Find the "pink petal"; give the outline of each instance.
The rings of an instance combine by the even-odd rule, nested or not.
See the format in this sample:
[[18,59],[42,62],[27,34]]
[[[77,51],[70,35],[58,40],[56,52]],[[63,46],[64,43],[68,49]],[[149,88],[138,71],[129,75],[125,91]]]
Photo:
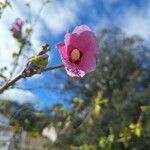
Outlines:
[[66,67],[71,68],[71,67],[74,68],[75,66],[75,64],[74,64],[69,61],[69,55],[67,54],[67,50],[64,42],[61,42],[56,45],[56,46],[59,52],[63,63]]
[[67,58],[68,57],[65,44],[64,42],[61,42],[56,45],[56,46],[61,56],[61,58]]
[[85,72],[77,68],[72,69],[74,68],[69,69],[66,67],[67,74],[72,77],[83,77],[85,74]]
[[93,32],[87,31],[86,31],[81,34],[80,35],[78,38],[77,43],[78,43],[78,47],[82,52],[83,53],[91,51],[90,52],[92,53],[99,54],[99,43],[96,37]]
[[22,19],[18,18],[15,20],[15,22],[16,24],[22,26],[24,23]]
[[97,60],[95,56],[96,55],[94,55],[89,52],[85,54],[84,53],[81,59],[81,62],[77,65],[79,69],[85,72],[86,73],[94,71],[96,68],[97,61],[96,63]]
[[80,25],[82,26],[77,26],[73,31],[72,33],[75,33],[79,35],[84,32],[87,31],[91,31],[91,29],[86,25]]
[[67,50],[68,55],[70,53],[70,49],[71,50],[77,47],[77,41],[78,35],[77,34],[67,33],[65,36],[65,40],[64,40]]

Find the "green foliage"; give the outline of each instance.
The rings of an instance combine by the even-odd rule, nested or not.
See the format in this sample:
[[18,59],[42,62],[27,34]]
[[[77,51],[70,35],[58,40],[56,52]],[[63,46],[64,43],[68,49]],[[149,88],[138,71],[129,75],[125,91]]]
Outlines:
[[29,63],[30,61],[34,69],[39,70],[41,70],[45,68],[48,64],[48,59],[46,59],[42,56],[44,55],[37,55],[32,57],[29,59]]
[[9,6],[10,7],[11,7],[10,3],[6,0],[5,2],[0,2],[0,9],[4,9]]
[[132,132],[135,136],[140,137],[142,132],[142,127],[140,123],[133,124],[133,123],[129,125],[129,127],[131,131],[131,134]]
[[[13,118],[12,125],[16,126],[16,130],[23,128],[28,131],[33,132],[33,137],[40,133],[45,126],[53,125],[57,131],[58,137],[55,143],[50,142],[46,145],[47,149],[58,149],[65,150],[69,149],[74,150],[122,150],[127,149],[146,150],[150,145],[150,122],[149,118],[150,114],[150,107],[149,103],[150,95],[150,73],[148,68],[143,68],[143,63],[145,63],[146,57],[146,53],[150,52],[149,48],[145,46],[142,39],[137,36],[126,36],[118,27],[113,29],[105,29],[98,33],[98,36],[101,40],[101,50],[100,61],[96,71],[90,74],[83,79],[69,79],[65,89],[68,92],[73,89],[77,96],[70,101],[70,106],[68,109],[63,105],[58,103],[53,106],[50,112],[48,111],[39,111],[30,104],[19,104],[12,102],[4,101],[0,101],[0,112],[8,116],[12,116]],[[40,69],[48,63],[44,62],[40,57],[34,57],[29,60]],[[20,109],[24,111],[15,111]],[[141,60],[141,53],[143,54]],[[82,95],[79,98],[78,95]]]
[[[147,128],[150,128],[150,123],[148,118],[150,91],[150,85],[149,87],[150,79],[150,73],[149,68],[143,68],[143,64],[147,62],[147,56],[150,52],[150,49],[144,45],[143,39],[137,36],[127,36],[118,28],[111,29],[105,29],[99,32],[98,35],[101,44],[100,51],[100,61],[96,70],[83,79],[69,79],[67,84],[65,90],[75,90],[76,95],[80,94],[84,100],[84,107],[75,115],[77,120],[80,118],[76,117],[82,115],[79,126],[74,131],[69,137],[72,138],[72,142],[67,144],[81,145],[86,144],[88,145],[93,144],[97,146],[101,149],[110,149],[114,150],[127,149],[135,149],[139,150],[146,149],[147,146],[150,145],[150,130]],[[113,129],[113,134],[108,130],[111,128]]]
[[73,103],[73,107],[82,107],[84,105],[84,101],[81,99],[77,97],[75,97],[72,102]]
[[102,149],[107,150],[111,150],[112,148],[112,144],[114,141],[114,135],[112,134],[111,133],[108,137],[104,136],[101,137],[99,143],[99,145]]
[[33,29],[30,27],[26,27],[25,29],[25,33],[28,35],[32,33]]
[[19,56],[18,53],[14,52],[12,55],[13,58],[15,58]]
[[89,145],[85,144],[80,146],[80,150],[96,150],[97,149],[95,145]]

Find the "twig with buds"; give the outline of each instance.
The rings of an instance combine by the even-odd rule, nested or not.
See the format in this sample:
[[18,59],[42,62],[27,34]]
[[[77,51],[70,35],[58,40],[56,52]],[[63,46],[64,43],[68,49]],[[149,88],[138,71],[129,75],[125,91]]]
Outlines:
[[[13,78],[5,82],[0,88],[0,94],[2,93],[11,86],[13,85],[19,80],[23,78],[30,77],[36,74],[37,74],[48,71],[64,67],[64,65],[62,64],[58,64],[60,65],[45,67],[47,66],[42,66],[42,68],[36,69],[38,67],[34,68],[36,66],[33,66],[32,62],[28,62],[27,65],[27,67]],[[46,52],[48,52],[50,48],[51,47],[47,44],[45,44],[40,51],[37,56],[45,57]]]

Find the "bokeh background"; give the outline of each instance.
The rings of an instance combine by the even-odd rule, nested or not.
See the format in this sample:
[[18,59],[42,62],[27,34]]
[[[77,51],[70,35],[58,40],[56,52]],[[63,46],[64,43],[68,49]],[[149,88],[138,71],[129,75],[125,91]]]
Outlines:
[[[139,150],[146,150],[150,145],[150,123],[149,119],[150,115],[150,56],[150,0],[52,0],[0,0],[0,85],[17,74],[21,70],[24,68],[29,58],[38,53],[39,47],[46,43],[50,44],[51,48],[49,55],[49,66],[54,65],[61,64],[61,60],[58,52],[55,46],[57,42],[63,41],[65,33],[73,30],[77,25],[86,24],[95,32],[100,43],[100,61],[95,72],[88,74],[82,79],[69,77],[64,69],[54,70],[21,80],[11,87],[0,94],[0,145],[2,149],[7,149],[11,150],[16,149],[51,150],[120,150],[124,149]],[[20,18],[24,23],[23,27],[19,36],[14,36],[11,29],[16,18]]]

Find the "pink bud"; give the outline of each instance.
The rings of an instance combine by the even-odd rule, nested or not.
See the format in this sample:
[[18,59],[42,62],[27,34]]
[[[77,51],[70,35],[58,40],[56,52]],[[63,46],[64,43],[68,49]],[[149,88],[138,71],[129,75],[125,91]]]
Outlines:
[[21,32],[23,24],[24,24],[23,20],[22,20],[19,18],[17,18],[13,24],[11,30],[13,33],[20,32]]

